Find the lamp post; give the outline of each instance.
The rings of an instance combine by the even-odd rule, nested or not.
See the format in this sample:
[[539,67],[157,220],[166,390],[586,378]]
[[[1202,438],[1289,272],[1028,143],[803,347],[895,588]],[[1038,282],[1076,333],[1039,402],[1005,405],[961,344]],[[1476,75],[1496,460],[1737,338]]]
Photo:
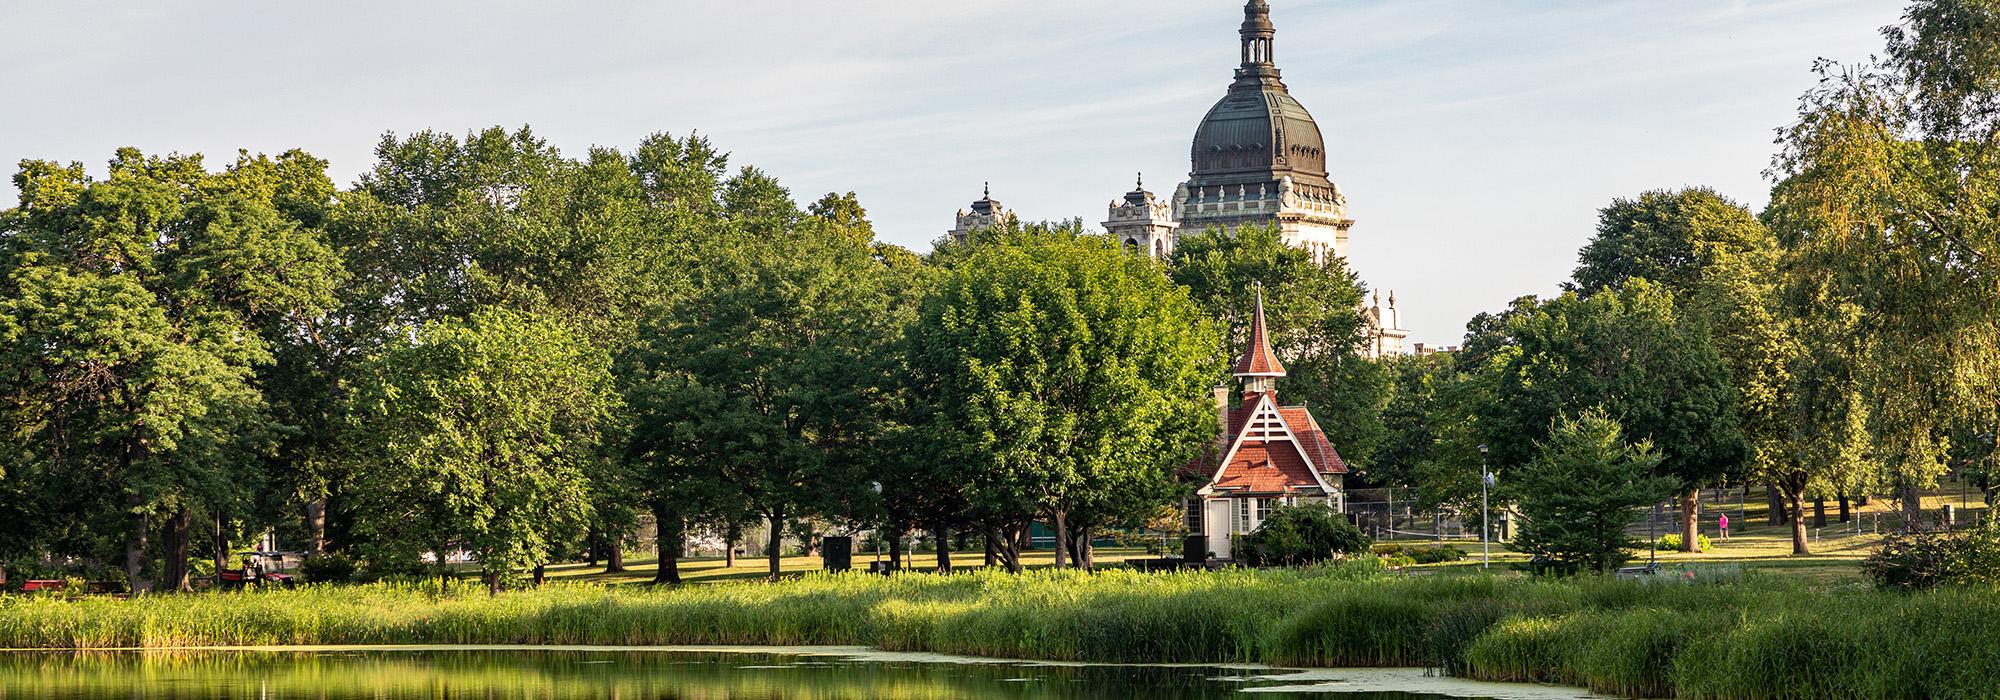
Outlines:
[[1495,485],[1495,480],[1489,468],[1487,459],[1488,445],[1481,444],[1478,449],[1482,455],[1482,474],[1481,478],[1482,494],[1482,568],[1490,568],[1490,539],[1491,535],[1489,501],[1489,491]]

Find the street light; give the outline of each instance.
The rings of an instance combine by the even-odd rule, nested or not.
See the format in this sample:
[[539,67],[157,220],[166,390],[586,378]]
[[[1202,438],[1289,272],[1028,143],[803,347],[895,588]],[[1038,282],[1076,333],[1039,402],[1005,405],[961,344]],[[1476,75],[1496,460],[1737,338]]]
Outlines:
[[1481,479],[1482,491],[1482,568],[1490,568],[1490,535],[1491,537],[1489,502],[1489,491],[1496,484],[1487,462],[1488,446],[1482,443],[1478,448],[1482,456],[1482,475]]

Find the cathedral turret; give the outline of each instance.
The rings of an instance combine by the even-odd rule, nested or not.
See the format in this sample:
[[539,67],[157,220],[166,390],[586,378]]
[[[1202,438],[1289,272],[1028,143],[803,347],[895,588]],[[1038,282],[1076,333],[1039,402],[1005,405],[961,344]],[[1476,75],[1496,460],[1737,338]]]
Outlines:
[[982,198],[972,203],[970,211],[961,209],[956,216],[956,227],[947,233],[956,241],[963,242],[975,231],[1003,226],[1015,220],[1014,214],[998,201],[992,198],[990,183],[986,183]]
[[1110,204],[1108,218],[1103,225],[1112,238],[1132,250],[1158,258],[1164,258],[1172,254],[1179,225],[1175,219],[1171,203],[1158,199],[1144,187],[1142,173],[1134,190]]
[[1373,358],[1395,357],[1404,354],[1406,341],[1411,332],[1402,327],[1395,293],[1391,291],[1388,297],[1388,304],[1384,307],[1381,293],[1377,291],[1373,296],[1373,304],[1364,311],[1364,316],[1369,325],[1369,344],[1364,355]]

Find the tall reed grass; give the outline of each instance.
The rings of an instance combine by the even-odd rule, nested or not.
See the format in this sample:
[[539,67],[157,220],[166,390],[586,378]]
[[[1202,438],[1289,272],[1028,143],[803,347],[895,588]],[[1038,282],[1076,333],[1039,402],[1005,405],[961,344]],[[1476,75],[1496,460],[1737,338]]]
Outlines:
[[1771,576],[1708,584],[1651,585],[1595,580],[1552,582],[1485,576],[1390,577],[1368,564],[1299,571],[1240,571],[1161,574],[1063,572],[810,576],[780,584],[734,583],[663,589],[556,586],[489,597],[477,585],[385,584],[263,592],[157,596],[136,600],[21,597],[0,599],[0,648],[79,649],[352,644],[769,645],[868,645],[887,649],[1035,659],[1122,662],[1247,662],[1323,666],[1425,666],[1484,680],[1554,682],[1632,697],[1750,698],[2000,698],[2000,590],[1956,590],[1906,595],[1855,587],[1821,588]]

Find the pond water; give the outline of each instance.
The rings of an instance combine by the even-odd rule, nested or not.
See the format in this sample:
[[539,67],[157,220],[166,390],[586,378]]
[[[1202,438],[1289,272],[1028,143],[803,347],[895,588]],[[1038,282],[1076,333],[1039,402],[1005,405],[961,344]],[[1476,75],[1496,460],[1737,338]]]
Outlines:
[[1507,700],[1547,700],[1594,697],[1574,689],[1478,683],[1430,677],[1420,669],[1290,670],[1243,666],[1157,666],[1061,664],[1003,661],[837,647],[743,648],[696,647],[684,648],[328,647],[321,648],[170,652],[0,653],[0,700],[20,698],[209,700],[230,698],[343,700],[348,699],[694,699],[811,700],[895,698],[1143,698],[1150,700],[1316,697],[1399,700],[1455,697]]

